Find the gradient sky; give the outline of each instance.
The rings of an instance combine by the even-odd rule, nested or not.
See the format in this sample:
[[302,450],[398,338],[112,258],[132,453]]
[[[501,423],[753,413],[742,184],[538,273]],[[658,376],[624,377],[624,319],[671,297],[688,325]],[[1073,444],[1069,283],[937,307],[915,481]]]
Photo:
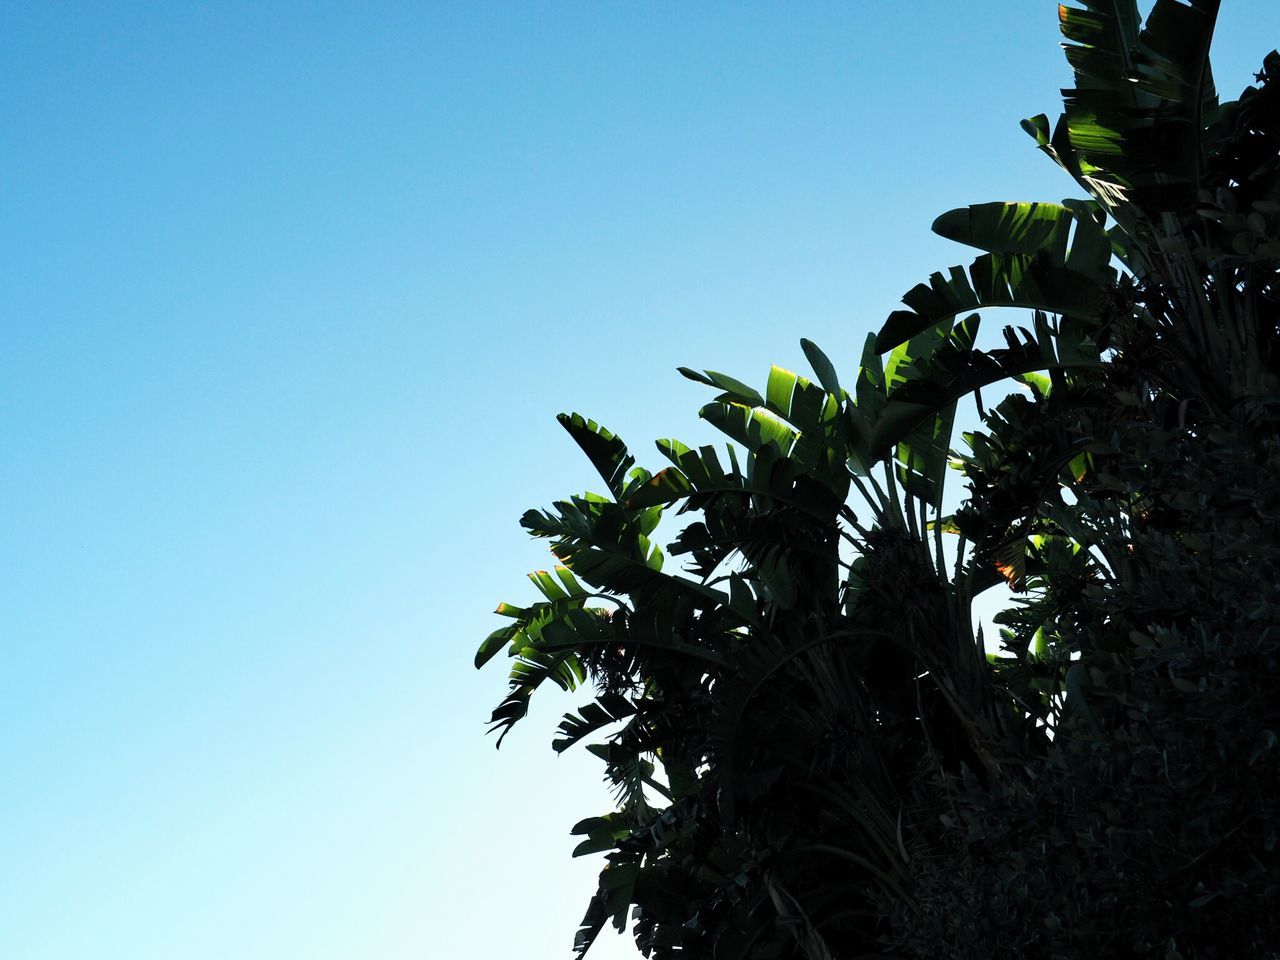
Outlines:
[[[1066,79],[1051,1],[837,3],[4,3],[0,13],[0,955],[8,960],[400,960],[448,957],[565,960],[599,863],[569,860],[571,824],[608,807],[593,757],[553,755],[548,734],[571,700],[550,695],[497,753],[483,723],[505,688],[501,665],[476,673],[470,662],[498,600],[531,597],[524,573],[549,561],[516,524],[521,511],[594,484],[594,473],[553,420],[559,410],[581,410],[621,433],[651,466],[654,437],[710,438],[695,416],[707,392],[677,377],[676,365],[711,366],[760,384],[771,362],[801,367],[800,336],[816,339],[845,371],[906,288],[968,255],[927,232],[934,214],[968,202],[1073,196],[1073,186],[1017,128],[1022,116],[1055,111]],[[1280,37],[1280,3],[1227,0],[1216,51],[1220,87],[1234,95]],[[606,935],[592,954],[600,960],[635,955],[627,940]]]

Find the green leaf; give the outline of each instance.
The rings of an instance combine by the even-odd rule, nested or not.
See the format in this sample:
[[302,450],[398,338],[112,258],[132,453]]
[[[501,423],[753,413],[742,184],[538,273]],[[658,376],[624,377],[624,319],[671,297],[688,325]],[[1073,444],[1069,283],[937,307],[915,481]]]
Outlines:
[[780,453],[785,454],[790,451],[798,436],[796,430],[767,411],[758,407],[754,408],[738,403],[716,401],[706,405],[700,410],[700,416],[734,440],[756,453],[766,446],[772,446]]
[[689,480],[682,471],[673,466],[660,471],[647,482],[636,489],[626,501],[625,505],[629,509],[635,509],[669,504],[685,498],[692,492],[693,488]]
[[938,217],[932,225],[933,231],[943,237],[978,248],[990,253],[1015,254],[1035,254],[1043,249],[1055,254],[1057,259],[1065,259],[1068,238],[1074,218],[1066,208],[1053,203],[1003,203],[997,202],[974,205],[950,211]]
[[474,664],[477,669],[483,667],[500,650],[509,645],[519,632],[519,628],[515,626],[507,626],[494,631],[487,636],[478,649],[474,659]]
[[559,415],[557,419],[588,457],[615,497],[621,497],[626,485],[625,480],[627,472],[635,463],[634,457],[630,456],[624,443],[612,433],[595,422],[575,413]]
[[866,475],[879,457],[873,449],[873,436],[874,426],[883,414],[887,399],[884,365],[875,348],[877,336],[868,333],[865,341],[855,388],[856,403],[845,407],[843,420],[845,440],[848,451],[848,468],[855,473]]
[[812,341],[802,338],[800,342],[807,359],[823,387],[827,392],[839,397],[843,392],[835,368],[829,359]]
[[839,407],[838,399],[810,381],[774,364],[771,369],[768,381],[765,406],[770,411],[799,429],[801,436],[808,434],[815,442],[820,441],[825,432],[824,426],[836,417]]
[[681,366],[677,371],[687,378],[697,382],[716,387],[724,392],[723,400],[754,406],[764,406],[764,400],[757,391],[730,376],[709,370],[702,373]]
[[962,312],[991,307],[1037,309],[1051,313],[1092,317],[1103,297],[1103,287],[1091,277],[1070,268],[1046,251],[1035,254],[986,254],[976,259],[966,273],[959,268],[953,268],[948,276],[938,273],[933,275],[928,285],[919,284],[902,298],[910,309],[891,313],[875,341],[876,350],[883,353],[943,322],[949,321]]
[[573,850],[572,857],[578,857],[613,849],[619,840],[624,839],[632,833],[631,829],[616,812],[600,817],[593,817],[581,821],[572,828],[571,834],[577,836],[585,835],[587,839],[583,841]]
[[531,572],[528,577],[546,598],[553,601],[567,598],[568,594],[558,581],[551,574],[544,570]]
[[584,738],[604,727],[636,714],[636,706],[623,695],[616,693],[604,693],[595,702],[585,705],[577,714],[566,713],[558,728],[561,737],[554,740],[552,746],[557,753],[561,753]]

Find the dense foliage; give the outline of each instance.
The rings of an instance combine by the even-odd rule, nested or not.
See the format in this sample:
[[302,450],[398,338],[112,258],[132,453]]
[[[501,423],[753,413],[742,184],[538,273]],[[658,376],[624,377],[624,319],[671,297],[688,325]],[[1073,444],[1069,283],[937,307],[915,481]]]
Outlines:
[[[522,519],[531,534],[549,539],[560,566],[532,576],[544,599],[527,607],[499,606],[510,622],[481,645],[478,666],[505,649],[513,659],[509,693],[492,715],[501,740],[542,684],[591,685],[596,698],[561,723],[557,751],[581,742],[605,762],[618,808],[578,824],[579,854],[604,852],[607,864],[576,941],[581,956],[605,924],[632,925],[640,949],[652,958],[942,958],[1279,957],[1280,677],[1280,56],[1274,53],[1239,100],[1219,104],[1207,61],[1217,2],[1158,0],[1143,24],[1133,0],[1086,0],[1059,13],[1076,84],[1055,127],[1042,115],[1023,126],[1089,197],[1060,204],[987,203],[940,216],[934,229],[982,254],[914,288],[869,343],[850,383],[806,340],[813,380],[774,367],[762,394],[723,373],[682,371],[717,392],[700,413],[733,441],[723,451],[659,442],[669,467],[650,474],[608,430],[575,414],[560,419],[600,474],[607,493],[575,496]],[[973,599],[1002,581],[1015,592],[994,655],[974,628]],[[980,311],[1019,308],[1029,318],[993,350],[976,346]],[[686,520],[668,551],[687,563],[672,574],[652,536],[672,508]],[[957,402],[976,394],[982,425],[952,451]],[[964,480],[963,504],[945,515],[948,467]]]

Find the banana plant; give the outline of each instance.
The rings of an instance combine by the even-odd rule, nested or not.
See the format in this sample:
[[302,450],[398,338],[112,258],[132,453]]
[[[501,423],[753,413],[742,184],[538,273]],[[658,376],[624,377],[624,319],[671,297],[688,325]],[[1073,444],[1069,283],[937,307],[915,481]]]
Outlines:
[[[895,350],[910,339],[946,332],[966,312],[975,329],[980,313],[1021,309],[1032,323],[1004,328],[1005,349],[939,351],[923,377],[896,398],[926,412],[973,391],[1002,381],[1033,390],[1019,411],[1002,404],[971,455],[955,458],[970,487],[970,506],[941,527],[977,543],[970,587],[977,592],[1002,578],[1022,590],[1032,538],[1072,528],[1081,564],[1096,556],[1095,576],[1127,569],[1126,557],[1103,557],[1105,538],[1091,537],[1059,491],[1070,490],[1073,503],[1103,492],[1080,486],[1094,463],[1081,438],[1062,435],[1084,391],[1106,389],[1098,378],[1104,367],[1145,371],[1131,396],[1136,407],[1159,395],[1178,409],[1182,423],[1199,416],[1241,418],[1280,390],[1280,359],[1272,345],[1279,316],[1280,171],[1274,161],[1280,141],[1280,55],[1269,55],[1254,87],[1233,103],[1219,104],[1207,55],[1219,7],[1217,0],[1157,0],[1144,23],[1133,0],[1084,0],[1081,8],[1059,5],[1059,19],[1076,85],[1065,93],[1065,110],[1053,130],[1043,115],[1024,121],[1024,129],[1091,197],[1050,203],[986,203],[951,211],[935,220],[934,232],[983,251],[968,268],[954,267],[911,289],[875,339],[877,351]],[[1057,432],[1035,459],[1025,455],[1029,435]],[[1002,486],[1029,469],[1035,480],[1015,495]],[[1020,454],[1012,459],[998,438],[1016,438]],[[1037,601],[1024,606],[1047,613],[1053,605]],[[1027,638],[1020,630],[1011,647],[1025,649]],[[1052,386],[1064,388],[1053,402],[1047,397]]]
[[[509,622],[481,643],[476,666],[508,653],[509,689],[490,720],[501,744],[545,683],[593,697],[561,721],[553,748],[585,747],[603,762],[615,808],[577,823],[577,855],[604,855],[606,863],[574,944],[581,959],[605,926],[632,927],[642,953],[657,960],[882,955],[887,916],[926,917],[918,889],[938,839],[936,816],[960,780],[1004,797],[1034,790],[1028,768],[1050,749],[1053,725],[1089,701],[1071,653],[1070,622],[1089,589],[1138,576],[1125,531],[1147,507],[1129,480],[1116,484],[1114,433],[1134,414],[1253,416],[1277,389],[1279,167],[1280,57],[1268,57],[1259,88],[1219,105],[1206,58],[1218,3],[1157,0],[1144,25],[1133,0],[1087,0],[1058,14],[1076,80],[1056,128],[1037,116],[1023,126],[1089,195],[1059,203],[985,203],[947,212],[933,230],[980,252],[970,265],[932,274],[866,341],[855,375],[845,378],[814,343],[802,341],[812,378],[774,366],[761,391],[717,370],[680,370],[715,393],[699,414],[729,441],[723,448],[658,441],[663,466],[646,470],[613,432],[576,413],[559,418],[604,485],[523,515],[526,531],[549,542],[555,565],[530,576],[539,599],[497,608]],[[1003,581],[1017,598],[999,617],[1006,652],[990,659],[972,625],[974,598]],[[1021,311],[994,348],[978,346],[983,313]],[[975,395],[983,422],[953,450],[958,403]],[[968,499],[948,516],[947,479],[958,471]],[[980,391],[1015,390],[987,410]],[[677,514],[680,530],[664,545],[663,519]]]
[[[829,940],[875,948],[874,903],[886,896],[909,903],[909,868],[901,821],[921,765],[974,765],[1001,776],[1005,710],[991,702],[982,652],[972,632],[968,594],[954,589],[940,535],[930,535],[942,508],[957,395],[925,398],[922,386],[972,353],[976,321],[937,325],[899,346],[882,362],[870,337],[851,393],[842,387],[831,361],[811,341],[802,342],[814,380],[774,366],[762,392],[718,371],[681,371],[717,392],[700,413],[732,442],[722,451],[664,440],[656,446],[669,465],[655,472],[640,467],[619,437],[578,414],[559,420],[593,464],[608,493],[585,493],[524,516],[530,534],[550,540],[557,567],[530,576],[542,599],[529,605],[500,604],[498,613],[514,621],[486,638],[476,657],[478,667],[505,648],[512,661],[508,695],[492,714],[500,740],[526,713],[533,693],[548,680],[566,690],[592,683],[595,700],[565,717],[553,746],[560,751],[583,742],[604,761],[619,806],[578,824],[579,854],[606,854],[606,866],[576,942],[581,957],[609,921],[621,928],[634,908],[638,941],[648,955],[756,956],[783,947],[821,957]],[[655,541],[663,513],[673,510],[690,518],[664,552]],[[1004,375],[1031,362],[1023,343],[990,361]],[[818,803],[823,813],[807,818],[778,816]],[[673,572],[667,556],[687,564]]]
[[1065,111],[1051,132],[1046,116],[1033,117],[1022,124],[1041,149],[1074,178],[1116,224],[1109,232],[1114,254],[1136,281],[1139,315],[1156,332],[1164,358],[1151,368],[1181,371],[1182,382],[1163,384],[1217,414],[1236,408],[1248,398],[1277,392],[1277,357],[1264,355],[1277,312],[1273,294],[1280,245],[1280,174],[1272,160],[1278,139],[1280,55],[1270,54],[1257,78],[1263,83],[1229,104],[1219,102],[1208,57],[1219,8],[1219,0],[1157,0],[1143,24],[1134,0],[1086,0],[1083,10],[1061,5],[1060,18],[1076,86],[1065,93]]

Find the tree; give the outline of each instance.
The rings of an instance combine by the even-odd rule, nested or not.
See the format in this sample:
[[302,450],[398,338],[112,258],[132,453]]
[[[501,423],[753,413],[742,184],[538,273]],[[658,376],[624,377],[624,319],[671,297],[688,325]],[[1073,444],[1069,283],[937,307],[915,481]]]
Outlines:
[[[717,392],[700,413],[732,441],[723,451],[659,442],[668,466],[651,474],[610,431],[578,415],[560,417],[609,492],[572,497],[522,518],[531,535],[547,538],[560,566],[532,575],[543,600],[497,611],[512,621],[480,646],[478,666],[505,648],[513,660],[508,694],[491,718],[501,741],[542,683],[594,686],[595,701],[562,721],[557,751],[581,742],[604,761],[618,808],[578,823],[579,853],[605,852],[607,862],[575,943],[581,957],[607,922],[624,928],[632,910],[638,946],[651,958],[900,957],[1276,957],[1276,744],[1280,715],[1280,367],[1280,55],[1236,102],[1218,104],[1207,57],[1218,3],[1158,0],[1143,24],[1133,0],[1088,0],[1059,14],[1076,82],[1056,127],[1037,116],[1023,126],[1090,196],[1057,204],[982,204],[942,215],[933,229],[982,253],[912,289],[868,346],[848,388],[816,345],[803,340],[813,379],[774,367],[762,394],[721,372],[681,370]],[[989,656],[972,627],[973,598],[1003,580],[1018,598],[1001,616],[1003,652]],[[976,347],[980,313],[1000,307],[1029,311],[1030,325],[1006,328],[1000,349]],[[668,509],[690,520],[668,549],[687,566],[672,574],[652,538]],[[956,403],[976,394],[984,424],[952,452]],[[966,481],[963,506],[943,515],[949,465]],[[988,411],[980,395],[1020,386]]]

